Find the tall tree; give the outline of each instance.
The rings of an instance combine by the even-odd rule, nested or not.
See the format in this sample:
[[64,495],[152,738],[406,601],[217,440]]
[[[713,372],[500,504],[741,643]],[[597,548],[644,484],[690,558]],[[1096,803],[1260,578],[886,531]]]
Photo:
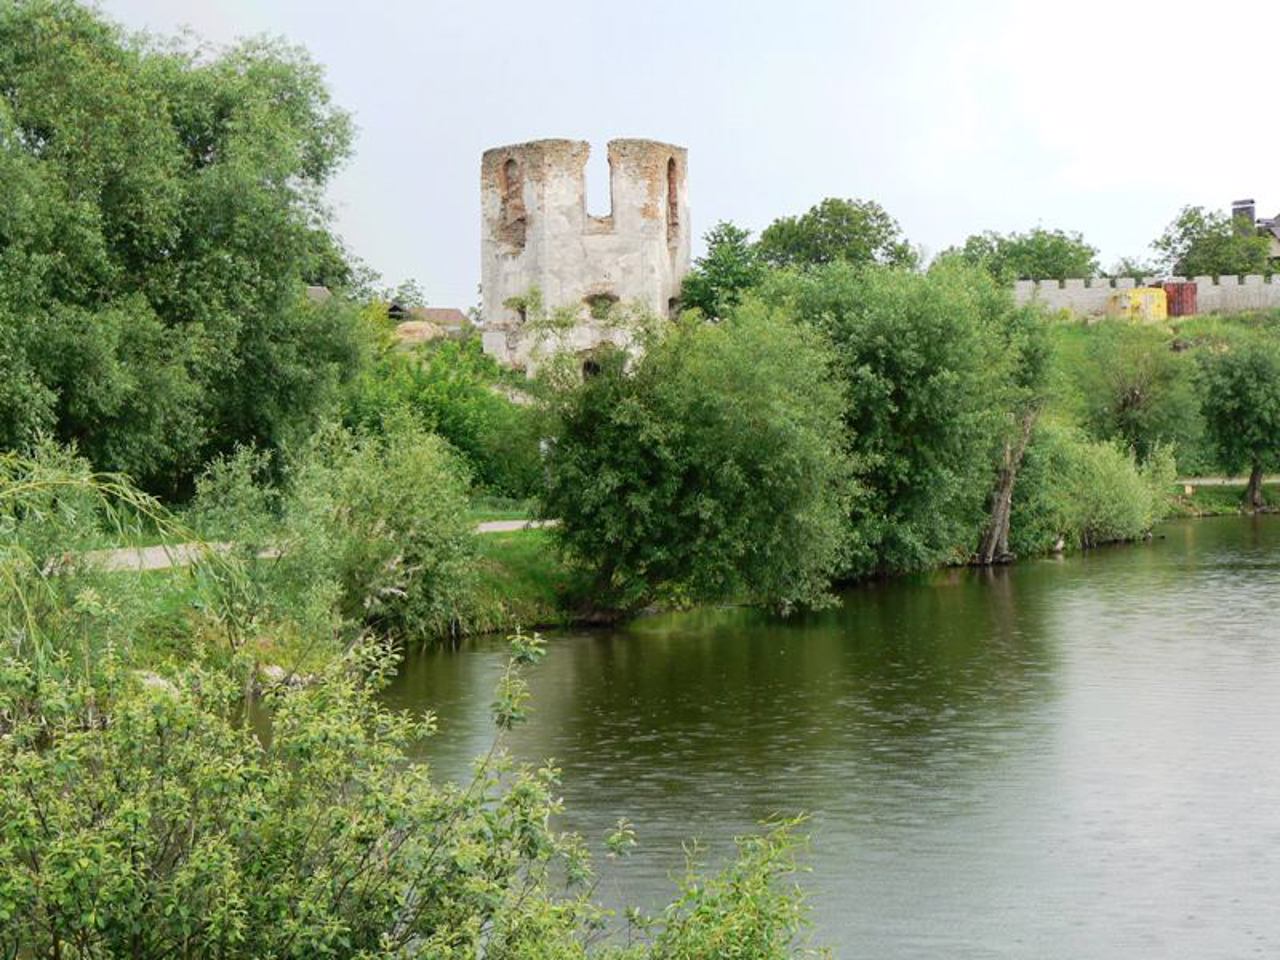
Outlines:
[[1004,410],[991,398],[1001,395],[1009,361],[1000,334],[1003,314],[1013,308],[1011,297],[981,272],[955,264],[922,274],[904,270],[858,269],[846,264],[830,264],[811,271],[775,273],[762,288],[762,295],[821,332],[832,343],[836,356],[835,372],[845,387],[844,424],[862,491],[850,510],[855,552],[849,572],[856,575],[911,570],[970,557],[983,521],[983,507],[991,488],[992,454],[1005,427]]
[[971,265],[984,269],[999,281],[1009,283],[1016,280],[1086,278],[1098,274],[1098,250],[1085,242],[1081,234],[1037,227],[1026,232],[1002,234],[990,230],[968,237],[962,247],[949,249],[939,256],[940,260],[956,257]]
[[1252,223],[1240,222],[1228,215],[1196,206],[1187,206],[1182,209],[1176,218],[1152,245],[1161,256],[1172,273],[1186,277],[1260,274],[1269,271],[1269,240],[1258,235]]
[[351,123],[331,102],[320,70],[299,49],[255,40],[212,54],[199,47],[129,36],[90,7],[67,0],[0,0],[0,280],[0,342],[12,347],[0,354],[0,373],[32,383],[29,397],[15,400],[0,390],[0,436],[19,444],[40,428],[77,443],[98,467],[132,472],[156,487],[169,488],[210,454],[240,443],[274,446],[304,433],[360,355],[340,303],[310,305],[301,294],[304,282],[340,283],[348,275],[340,246],[328,231],[322,191],[350,149]]
[[840,262],[857,265],[876,264],[899,266],[914,266],[919,258],[903,236],[899,224],[875,201],[827,198],[799,217],[784,217],[776,220],[763,231],[757,245],[758,254],[767,264],[777,267],[807,267]]
[[1164,329],[1117,320],[1101,321],[1088,340],[1084,362],[1077,366],[1076,379],[1085,425],[1096,439],[1116,441],[1134,452],[1139,463],[1145,463],[1159,446],[1169,446],[1184,453],[1199,446],[1204,430],[1194,379],[1195,370],[1189,354],[1172,350],[1172,336]]
[[1007,307],[996,311],[998,337],[1002,342],[1004,356],[1008,362],[1007,376],[991,399],[1005,414],[1005,421],[998,442],[996,476],[989,500],[988,520],[983,530],[974,562],[983,566],[1007,562],[1013,558],[1010,542],[1014,490],[1028,446],[1044,405],[1048,390],[1050,347],[1047,328],[1042,316],[1032,308],[1011,309]]
[[1245,467],[1250,471],[1244,499],[1245,507],[1255,510],[1265,506],[1262,490],[1264,472],[1280,467],[1280,345],[1259,338],[1240,340],[1225,349],[1205,354],[1202,360],[1203,409],[1210,436],[1216,446],[1222,468],[1232,471]]
[[720,319],[737,306],[745,292],[759,283],[765,268],[756,248],[750,243],[750,232],[727,221],[721,221],[706,234],[707,253],[696,260],[683,282],[681,299],[683,307],[699,309],[708,319]]

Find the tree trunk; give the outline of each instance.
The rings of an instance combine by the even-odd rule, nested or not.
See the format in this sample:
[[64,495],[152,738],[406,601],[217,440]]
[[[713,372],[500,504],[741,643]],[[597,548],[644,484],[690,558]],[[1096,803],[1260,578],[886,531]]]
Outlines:
[[1260,464],[1254,463],[1245,493],[1244,502],[1246,509],[1252,512],[1257,512],[1264,509],[1266,505],[1263,496],[1262,484],[1263,478],[1263,470]]
[[976,556],[973,561],[975,565],[988,566],[993,564],[1010,562],[1013,558],[1008,546],[1013,492],[1017,474],[1024,456],[1038,413],[1038,408],[1032,408],[1023,415],[1018,436],[1005,442],[1001,465],[991,502],[991,513]]

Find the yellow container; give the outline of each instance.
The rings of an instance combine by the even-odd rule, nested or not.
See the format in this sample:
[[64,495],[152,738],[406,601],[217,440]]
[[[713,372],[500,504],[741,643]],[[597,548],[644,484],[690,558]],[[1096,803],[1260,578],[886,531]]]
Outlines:
[[1106,311],[1107,315],[1132,319],[1151,321],[1168,319],[1167,293],[1160,287],[1137,287],[1124,290],[1118,290],[1109,298]]

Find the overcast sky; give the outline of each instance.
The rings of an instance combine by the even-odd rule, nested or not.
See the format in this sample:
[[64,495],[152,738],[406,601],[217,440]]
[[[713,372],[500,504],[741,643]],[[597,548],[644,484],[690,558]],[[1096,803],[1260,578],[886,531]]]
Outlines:
[[330,191],[339,229],[349,246],[393,284],[414,277],[433,305],[466,307],[476,302],[479,273],[479,157],[488,146],[546,137],[586,138],[596,147],[589,167],[589,207],[603,192],[603,143],[618,136],[659,138],[689,147],[690,204],[697,234],[724,218],[757,231],[777,216],[801,212],[827,195],[875,199],[897,218],[909,239],[932,254],[976,231],[1047,227],[1077,230],[1102,251],[1104,266],[1123,255],[1140,255],[1184,203],[1226,208],[1234,198],[1255,197],[1266,215],[1280,212],[1280,4],[1272,0],[1072,0],[885,0],[641,0],[624,4],[570,0],[100,0],[104,11],[127,26],[167,34],[186,26],[215,44],[265,32],[301,44],[326,68],[336,101],[354,113],[359,129],[355,156]]

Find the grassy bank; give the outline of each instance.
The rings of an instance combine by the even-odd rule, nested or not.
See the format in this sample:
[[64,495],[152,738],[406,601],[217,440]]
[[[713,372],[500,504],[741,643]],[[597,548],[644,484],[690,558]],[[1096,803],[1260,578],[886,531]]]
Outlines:
[[[1188,485],[1178,484],[1171,492],[1171,517],[1203,517],[1233,515],[1246,513],[1243,506],[1245,483],[1213,485]],[[1263,484],[1263,496],[1269,510],[1280,510],[1280,484]]]
[[587,585],[584,573],[568,566],[561,560],[548,531],[539,528],[506,533],[477,535],[477,549],[481,559],[480,567],[479,604],[483,612],[480,624],[481,630],[493,632],[563,625],[574,620],[571,612],[586,594]]

